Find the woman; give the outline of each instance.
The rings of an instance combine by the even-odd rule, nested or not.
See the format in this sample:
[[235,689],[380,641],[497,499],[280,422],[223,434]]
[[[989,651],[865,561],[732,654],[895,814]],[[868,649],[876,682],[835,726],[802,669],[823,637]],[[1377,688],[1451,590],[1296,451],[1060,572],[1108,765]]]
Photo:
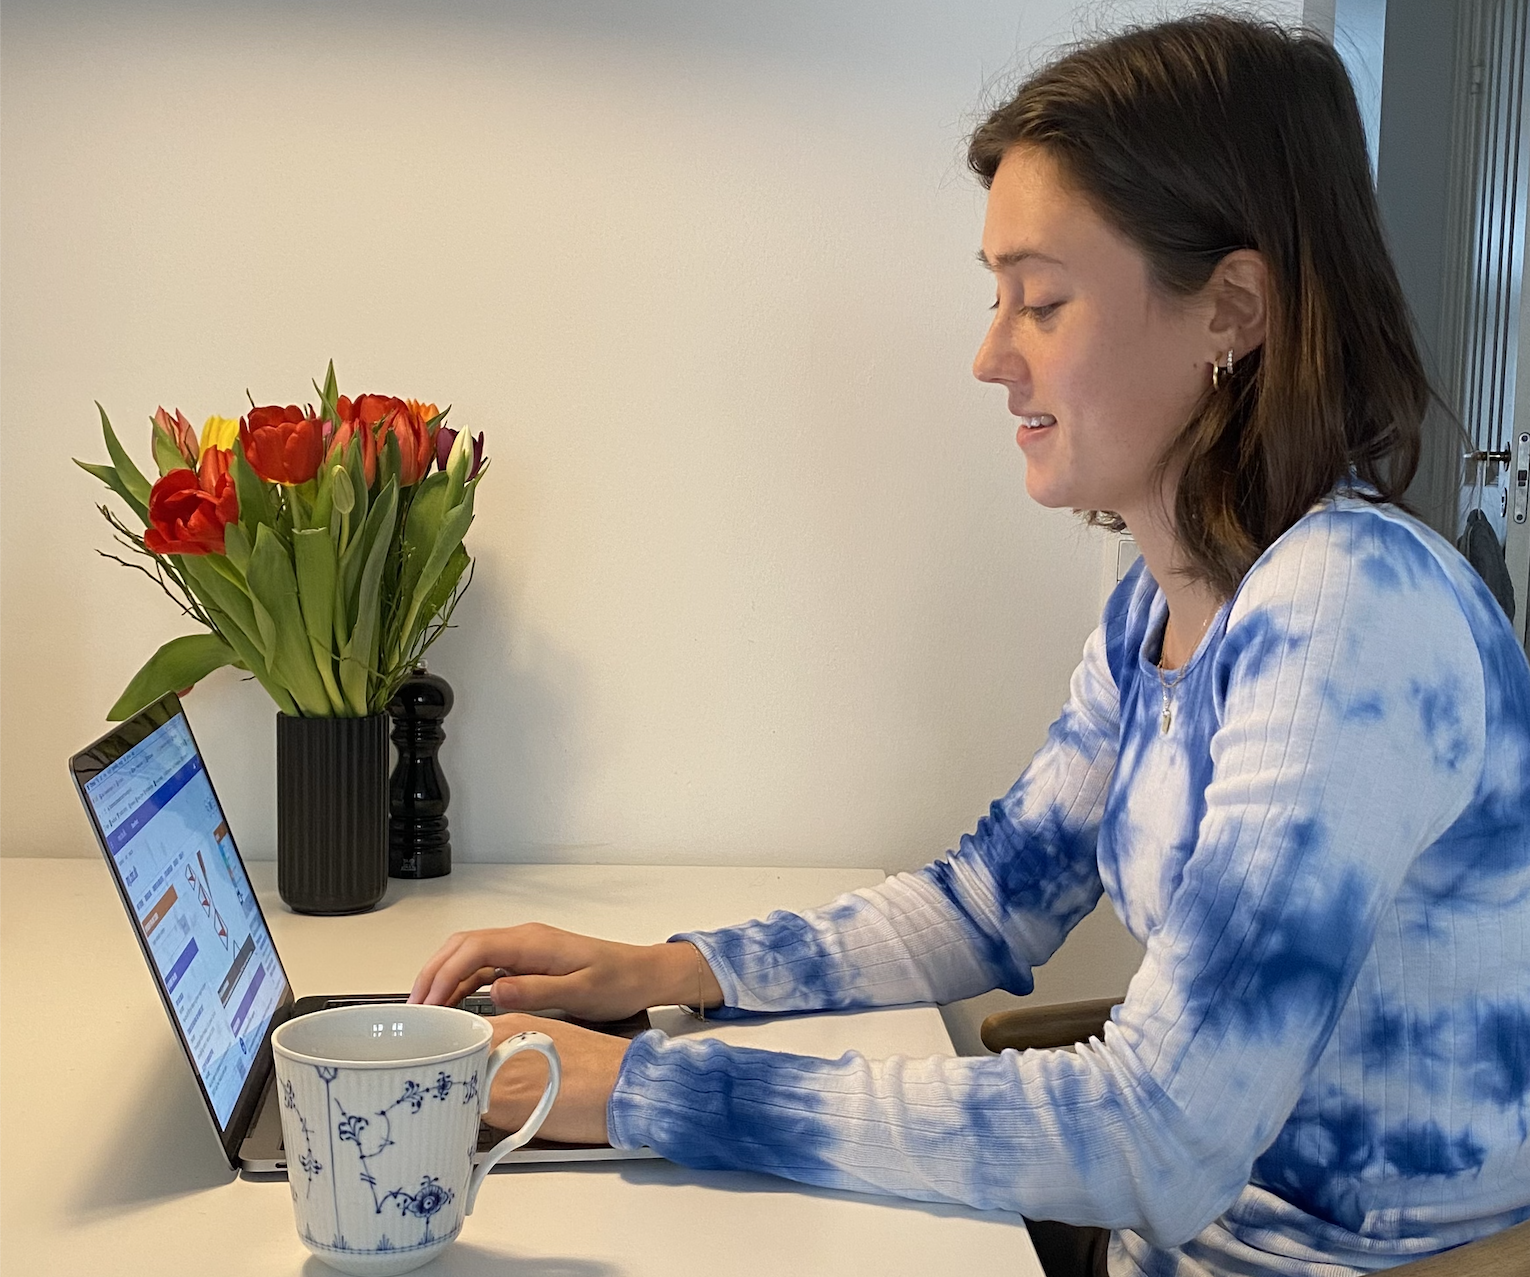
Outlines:
[[[1415,466],[1427,388],[1377,220],[1358,111],[1339,60],[1324,42],[1215,15],[1138,30],[1075,51],[1029,80],[971,139],[969,162],[990,189],[981,256],[998,285],[994,318],[974,371],[1007,391],[1033,499],[1131,529],[1144,556],[1111,597],[1047,741],[1016,784],[949,858],[816,910],[635,949],[532,926],[454,935],[422,970],[413,998],[447,1003],[490,980],[499,1007],[617,1018],[647,1005],[702,1001],[717,1014],[955,1000],[993,988],[1028,993],[1033,971],[1105,893],[1147,954],[1101,1042],[983,1059],[818,1061],[648,1034],[631,1043],[559,1026],[566,1085],[545,1135],[650,1147],[686,1165],[766,1170],[810,1183],[1021,1211],[1031,1218],[1108,1230],[1111,1273],[1312,1273],[1385,1268],[1510,1226],[1530,1210],[1530,669],[1502,613],[1456,551],[1397,507]],[[495,1098],[506,1122],[521,1116],[540,1080],[517,1073]],[[1103,1271],[1103,1233],[1077,1233],[1080,1271]]]

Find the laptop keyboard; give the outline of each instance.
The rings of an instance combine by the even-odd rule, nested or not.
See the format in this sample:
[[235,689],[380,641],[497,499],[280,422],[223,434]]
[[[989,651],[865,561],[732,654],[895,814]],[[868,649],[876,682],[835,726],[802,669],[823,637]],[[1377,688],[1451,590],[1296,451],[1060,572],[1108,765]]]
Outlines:
[[[587,1021],[556,1011],[535,1013],[537,1017],[561,1021],[611,1035],[632,1039],[652,1027],[646,1009],[622,1020],[612,1021]],[[386,996],[379,995],[326,999],[322,1009],[353,1006],[404,1003],[407,999],[404,995]],[[461,1009],[477,1015],[489,1017],[506,1014],[495,1005],[488,994],[477,993],[466,996],[459,1005]]]
[[[326,998],[321,1009],[388,1004],[401,1004],[407,1001],[407,995],[378,996],[336,997]],[[481,1016],[493,1016],[501,1013],[494,1005],[489,995],[480,993],[467,996],[459,1005],[462,1009]]]

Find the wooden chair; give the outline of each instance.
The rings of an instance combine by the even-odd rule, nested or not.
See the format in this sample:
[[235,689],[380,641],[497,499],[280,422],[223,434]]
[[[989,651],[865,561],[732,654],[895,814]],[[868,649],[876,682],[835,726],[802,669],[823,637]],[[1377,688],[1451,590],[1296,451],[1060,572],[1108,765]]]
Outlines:
[[[998,1012],[986,1018],[981,1027],[981,1041],[990,1051],[1062,1048],[1102,1035],[1104,1024],[1121,998],[1108,998]],[[1408,1277],[1530,1277],[1530,1220],[1475,1242],[1384,1270],[1388,1277]]]

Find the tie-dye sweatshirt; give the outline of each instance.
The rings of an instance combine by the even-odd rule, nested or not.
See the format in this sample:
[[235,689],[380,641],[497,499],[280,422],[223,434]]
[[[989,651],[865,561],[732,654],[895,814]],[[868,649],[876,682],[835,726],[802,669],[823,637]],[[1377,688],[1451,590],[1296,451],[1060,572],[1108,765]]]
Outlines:
[[1018,994],[1104,892],[1147,955],[1101,1037],[1070,1051],[1007,1051],[996,1057],[825,1061],[646,1033],[629,1049],[607,1112],[613,1144],[650,1147],[684,1165],[765,1171],[816,1185],[1001,1209],[1112,1229],[1112,1274],[1334,1273],[1385,1268],[1530,1218],[1530,668],[1501,610],[1456,550],[1406,515],[1341,491],[1298,522],[1255,565],[1166,692],[1155,666],[1166,618],[1166,600],[1140,563],[1113,594],[1075,672],[1067,705],[1025,773],[948,858],[812,911],[684,937],[699,946],[737,1013],[955,1001],[999,986]]

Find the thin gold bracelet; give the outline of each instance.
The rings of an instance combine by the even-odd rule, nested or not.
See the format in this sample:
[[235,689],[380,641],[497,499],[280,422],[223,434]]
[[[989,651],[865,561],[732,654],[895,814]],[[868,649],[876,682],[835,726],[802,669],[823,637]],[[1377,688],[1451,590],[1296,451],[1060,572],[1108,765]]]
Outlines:
[[687,1012],[694,1018],[704,1022],[706,1018],[705,1014],[704,993],[703,959],[698,947],[689,941],[685,943],[690,943],[696,958],[698,995],[694,1009],[686,1008]]

